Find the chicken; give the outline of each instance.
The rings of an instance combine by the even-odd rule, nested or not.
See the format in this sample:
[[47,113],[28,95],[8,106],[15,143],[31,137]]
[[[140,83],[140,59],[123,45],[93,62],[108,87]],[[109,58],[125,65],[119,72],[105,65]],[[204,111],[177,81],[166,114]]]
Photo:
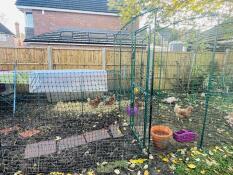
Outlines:
[[167,98],[162,100],[162,102],[170,104],[170,105],[175,103],[179,100],[177,98],[173,97],[169,97]]
[[95,99],[91,100],[89,99],[91,98],[86,99],[88,100],[88,104],[95,108],[97,108],[101,101],[100,97],[98,95]]
[[115,95],[113,95],[113,96],[109,98],[105,101],[105,105],[113,105],[115,102]]
[[186,107],[188,108],[180,108],[182,107],[176,104],[174,108],[174,111],[177,117],[180,118],[186,118],[190,117],[193,111],[193,107],[191,106]]

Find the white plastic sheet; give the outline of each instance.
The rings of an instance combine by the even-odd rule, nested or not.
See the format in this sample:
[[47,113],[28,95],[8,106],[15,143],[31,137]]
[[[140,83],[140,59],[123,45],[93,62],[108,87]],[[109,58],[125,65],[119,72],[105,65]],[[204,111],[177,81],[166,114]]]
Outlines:
[[29,92],[32,93],[42,93],[63,92],[103,92],[107,91],[107,71],[103,70],[42,70],[40,71],[31,71],[29,74]]

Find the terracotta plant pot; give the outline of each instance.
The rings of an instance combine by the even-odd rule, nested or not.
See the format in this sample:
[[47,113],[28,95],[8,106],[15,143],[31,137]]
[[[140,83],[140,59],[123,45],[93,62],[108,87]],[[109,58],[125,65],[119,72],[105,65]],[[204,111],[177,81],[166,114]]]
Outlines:
[[169,142],[169,141],[172,137],[173,133],[171,129],[169,127],[161,125],[155,125],[151,127],[151,134],[153,142],[156,148],[161,149],[165,149],[167,146]]

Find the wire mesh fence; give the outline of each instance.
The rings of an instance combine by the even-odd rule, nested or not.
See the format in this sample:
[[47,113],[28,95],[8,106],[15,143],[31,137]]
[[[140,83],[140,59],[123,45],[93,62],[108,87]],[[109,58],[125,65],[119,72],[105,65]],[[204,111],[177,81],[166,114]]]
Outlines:
[[157,27],[156,42],[157,55],[155,59],[155,86],[154,95],[155,93],[153,124],[161,124],[170,127],[175,134],[186,131],[190,131],[198,137],[190,141],[182,141],[175,138],[171,141],[169,149],[173,150],[179,148],[194,146],[204,147],[232,143],[232,137],[229,137],[232,131],[229,121],[226,121],[226,116],[230,117],[232,110],[232,95],[231,91],[232,75],[232,59],[231,55],[232,49],[231,44],[232,32],[229,28],[232,24],[231,20],[222,19],[218,16],[214,15],[203,15],[205,16],[175,22],[168,25],[160,22]]
[[[132,142],[134,138],[128,124],[128,116],[124,112],[129,100],[127,96],[123,98],[120,103],[115,94],[116,90],[113,85],[118,83],[118,79],[114,79],[113,71],[108,72],[104,70],[75,70],[17,71],[17,65],[15,71],[3,71],[0,76],[1,84],[1,120],[0,124],[1,144],[1,173],[6,174],[12,174],[20,170],[24,174],[30,174],[56,172],[56,171],[78,173],[97,166],[104,162],[109,162],[119,160],[125,160],[142,153],[139,146]],[[120,105],[123,110],[120,112]]]

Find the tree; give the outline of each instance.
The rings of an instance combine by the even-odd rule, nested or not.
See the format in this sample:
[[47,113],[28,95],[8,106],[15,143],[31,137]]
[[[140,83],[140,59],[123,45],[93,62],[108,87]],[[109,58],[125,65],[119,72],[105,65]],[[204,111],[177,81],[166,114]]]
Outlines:
[[232,6],[232,0],[170,0],[118,0],[110,0],[109,3],[110,8],[118,10],[121,16],[122,23],[125,23],[129,21],[132,17],[137,15],[144,11],[155,8],[160,8],[163,12],[163,17],[171,17],[178,13],[182,13],[189,14],[189,15],[194,13],[198,14],[210,12],[215,12],[219,9],[223,8],[225,12],[226,11],[232,12],[230,11],[232,10],[228,8]]

